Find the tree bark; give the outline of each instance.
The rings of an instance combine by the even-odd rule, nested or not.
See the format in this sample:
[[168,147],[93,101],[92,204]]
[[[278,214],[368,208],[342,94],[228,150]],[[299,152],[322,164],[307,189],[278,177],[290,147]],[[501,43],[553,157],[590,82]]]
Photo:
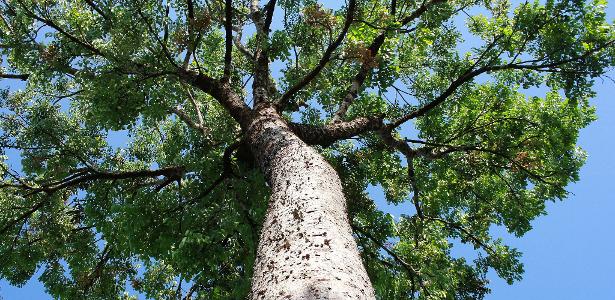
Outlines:
[[346,202],[339,177],[330,164],[318,153],[294,134],[287,125],[278,115],[273,107],[256,110],[246,133],[246,139],[272,191],[269,206],[261,232],[253,277],[251,299],[374,299],[374,292],[364,267],[350,227],[346,209]]

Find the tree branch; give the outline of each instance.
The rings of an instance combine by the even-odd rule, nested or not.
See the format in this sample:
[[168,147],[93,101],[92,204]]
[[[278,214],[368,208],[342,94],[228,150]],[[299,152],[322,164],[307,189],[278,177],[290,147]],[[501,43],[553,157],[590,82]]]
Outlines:
[[[173,56],[164,42],[159,38],[158,34],[154,29],[150,23],[148,19],[143,13],[141,10],[141,8],[137,8],[137,12],[145,24],[147,28],[149,33],[158,43],[162,49],[162,50],[164,54],[167,59],[174,67],[179,69],[180,67],[177,63],[173,57]],[[187,53],[191,53],[190,52],[190,51],[188,48]],[[188,58],[190,56],[187,54]]]
[[410,157],[406,156],[407,162],[408,175],[413,194],[412,201],[415,207],[417,214],[420,219],[424,219],[424,214],[421,205],[419,201],[420,193],[417,182],[416,178],[414,162],[414,157]]
[[268,0],[270,1],[266,4],[264,8],[266,12],[263,31],[264,30],[267,34],[270,30],[270,27],[272,22],[272,18],[274,13],[276,2],[276,0]]
[[241,39],[241,34],[239,33],[237,34],[239,35],[233,38],[233,42],[236,48],[245,56],[251,61],[254,62],[255,60],[255,55],[248,49],[242,44]]
[[[358,95],[360,89],[364,83],[367,77],[374,67],[371,60],[375,58],[380,48],[383,44],[390,29],[386,29],[374,39],[368,48],[370,57],[365,61],[362,64],[359,71],[354,78],[343,99],[338,109],[333,115],[332,122],[340,122],[345,115],[348,109],[354,100]],[[428,2],[425,2],[416,10],[411,14],[400,21],[402,27],[415,20],[428,10],[428,8],[437,3],[446,1],[444,0],[432,0]],[[394,13],[396,9],[396,5],[392,5],[390,10]]]
[[[15,179],[20,183],[9,186],[29,191],[24,196],[26,197],[43,192],[50,195],[61,189],[77,186],[84,183],[99,180],[116,180],[136,178],[149,177],[149,178],[161,176],[169,178],[178,179],[182,177],[185,171],[184,166],[174,166],[153,170],[147,170],[116,172],[111,172],[88,169],[79,170],[63,179],[56,181],[37,187],[27,184],[23,179]],[[16,224],[27,219],[35,212],[44,206],[51,198],[48,197],[37,204],[13,221],[10,221],[0,229],[0,235],[3,234]]]
[[275,5],[275,1],[271,0],[264,6],[266,16],[263,16],[263,11],[260,9],[258,0],[252,0],[250,7],[250,18],[254,23],[257,31],[256,34],[256,49],[254,55],[254,78],[252,86],[253,94],[253,104],[255,108],[261,103],[269,102],[270,95],[275,92],[275,86],[270,77],[269,60],[267,40],[269,33],[269,28],[267,24],[267,18],[270,18],[270,13],[272,16]]
[[195,204],[215,190],[219,185],[232,176],[234,176],[232,166],[231,157],[234,152],[241,146],[243,142],[242,140],[238,140],[228,146],[224,151],[222,159],[222,171],[219,177],[208,187],[202,192],[200,194],[189,200],[179,204],[178,206],[169,211],[176,212],[181,210],[188,205]]
[[204,125],[204,121],[202,113],[200,107],[199,103],[196,100],[189,89],[187,88],[186,87],[186,91],[188,95],[189,99],[194,107],[195,110],[197,115],[197,119],[199,123],[201,126],[202,128]]
[[110,22],[111,20],[107,14],[91,0],[84,0],[88,5],[89,6],[101,16],[105,21]]
[[224,25],[225,29],[225,49],[223,81],[229,81],[231,73],[232,53],[233,42],[232,25],[232,20],[233,16],[232,11],[232,0],[225,0],[225,21]]
[[179,73],[180,78],[185,82],[210,95],[219,102],[234,119],[243,127],[247,126],[250,119],[251,108],[246,105],[239,95],[236,94],[228,83],[215,79],[204,74],[197,74],[193,72],[184,70],[180,70]]
[[180,106],[176,106],[178,107],[172,108],[168,111],[175,114],[176,115],[187,125],[191,128],[196,130],[200,132],[204,137],[208,137],[209,135],[209,129],[204,126],[203,125],[202,118],[200,122],[196,124]]
[[16,219],[12,221],[10,221],[4,226],[0,229],[0,235],[2,235],[8,231],[11,227],[27,219],[38,210],[44,206],[48,201],[49,200],[43,200],[24,213]]
[[[193,0],[186,0],[187,10],[187,18],[188,40],[189,40],[182,66],[184,69],[188,67],[189,62],[193,52],[196,47],[196,42],[194,39],[194,25],[195,19],[194,4]],[[166,41],[164,44],[166,48]],[[166,25],[164,30],[166,31]],[[167,8],[168,10],[168,5]],[[166,37],[166,32],[165,34]]]
[[80,45],[97,55],[104,57],[101,51],[93,46],[79,39],[66,31],[54,22],[51,20],[46,19],[37,15],[32,11],[28,9],[26,5],[22,1],[18,1],[28,16],[54,29],[75,43]]
[[421,278],[421,271],[417,270],[403,259],[395,252],[387,247],[381,242],[373,236],[359,226],[353,223],[351,225],[353,230],[366,237],[382,250],[383,250],[397,262],[408,272],[411,277],[416,277],[419,279],[419,283],[422,289],[426,291],[423,280]]
[[103,273],[103,268],[110,258],[111,248],[110,244],[106,244],[101,254],[99,261],[96,265],[93,271],[86,277],[87,281],[83,287],[83,291],[87,294],[88,290],[93,286]]
[[4,74],[0,73],[0,78],[7,79],[18,79],[24,81],[26,81],[29,77],[31,75],[27,74]]
[[587,51],[581,55],[569,58],[561,61],[538,64],[535,64],[544,60],[530,60],[518,63],[509,63],[504,65],[484,66],[477,69],[470,68],[452,82],[446,90],[432,101],[402,117],[393,122],[387,126],[391,129],[395,128],[412,119],[423,116],[446,100],[450,96],[461,86],[478,76],[484,73],[505,70],[527,70],[560,72],[553,69],[569,63],[582,60],[597,52],[602,50],[615,44],[615,39],[597,47]]
[[416,156],[421,155],[429,149],[421,149],[417,150],[412,148],[407,142],[399,140],[398,138],[393,137],[392,132],[386,129],[380,130],[380,135],[385,144],[391,148],[400,152],[406,157],[407,163],[407,169],[409,182],[413,192],[412,201],[415,207],[417,214],[421,220],[424,218],[424,214],[420,204],[419,198],[420,192],[416,179],[415,169],[414,164],[414,160]]
[[337,37],[335,41],[328,46],[317,66],[311,71],[300,81],[295,84],[282,95],[277,105],[278,111],[282,111],[288,106],[291,99],[295,94],[309,84],[312,80],[316,78],[321,71],[330,60],[333,53],[342,43],[347,33],[349,28],[353,21],[353,17],[356,9],[356,0],[350,0],[349,2],[347,11],[343,28]]
[[295,123],[289,123],[289,126],[294,133],[301,139],[308,144],[313,145],[319,145],[325,147],[329,146],[337,141],[350,138],[366,132],[380,129],[384,126],[381,118],[372,118],[360,117],[350,121],[324,125],[320,126],[316,125],[301,124]]
[[[487,153],[500,157],[505,159],[517,168],[525,173],[530,177],[536,180],[549,185],[553,185],[555,184],[544,179],[546,178],[531,171],[522,164],[503,153],[498,150],[482,148],[474,145],[451,145],[407,139],[406,141],[433,146],[433,147],[425,147],[415,150],[418,152],[429,158],[438,158],[450,153],[458,151],[466,151],[464,152],[473,151]],[[442,151],[437,153],[433,153],[434,148],[437,147],[446,148]]]
[[48,194],[52,194],[57,191],[65,188],[77,186],[81,184],[97,180],[116,180],[137,178],[146,177],[154,177],[163,176],[168,178],[177,179],[181,178],[185,172],[185,168],[182,166],[172,166],[154,170],[125,171],[123,172],[110,172],[90,169],[82,170],[65,178],[60,181],[38,187],[29,192],[26,196],[42,192]]
[[482,248],[490,255],[495,255],[496,253],[494,249],[489,245],[484,242],[479,238],[473,234],[461,224],[455,222],[451,222],[441,218],[429,216],[425,216],[426,220],[436,221],[442,223],[446,226],[450,228],[458,230],[462,235],[464,235],[473,242],[473,244]]

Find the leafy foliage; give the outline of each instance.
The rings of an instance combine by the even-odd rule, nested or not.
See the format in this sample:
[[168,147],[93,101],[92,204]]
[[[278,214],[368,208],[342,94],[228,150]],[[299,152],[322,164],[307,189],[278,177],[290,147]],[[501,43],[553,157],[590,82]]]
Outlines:
[[[282,0],[264,7],[282,16],[273,21],[272,32],[263,39],[248,1],[232,1],[233,45],[230,75],[225,50],[225,5],[220,1],[109,1],[0,0],[0,78],[28,80],[23,86],[5,85],[0,102],[0,256],[0,278],[21,286],[41,269],[40,280],[52,296],[64,299],[92,299],[135,298],[134,291],[155,299],[239,299],[248,295],[260,224],[265,212],[269,188],[245,149],[237,143],[242,132],[231,112],[206,89],[199,89],[186,76],[192,72],[216,78],[228,75],[232,90],[253,106],[249,82],[257,82],[258,53],[266,53],[277,71],[267,73],[271,97],[289,102],[282,106],[288,120],[316,126],[368,117],[381,118],[386,128],[358,133],[354,140],[318,146],[341,176],[349,204],[349,215],[370,277],[380,299],[482,299],[489,291],[486,273],[491,269],[511,284],[521,278],[520,252],[491,235],[494,226],[502,226],[519,237],[531,229],[531,221],[545,213],[545,202],[566,198],[566,184],[576,180],[586,154],[576,146],[578,132],[595,118],[590,104],[593,80],[614,64],[615,27],[605,21],[604,0],[526,2],[458,0],[452,1],[361,1],[334,9],[310,0]],[[382,186],[388,202],[409,208],[398,220],[378,209],[366,191],[369,186]],[[455,240],[472,245],[478,254],[474,261],[450,255]],[[548,90],[545,95],[529,96],[535,89]],[[284,94],[298,85],[295,94]]]

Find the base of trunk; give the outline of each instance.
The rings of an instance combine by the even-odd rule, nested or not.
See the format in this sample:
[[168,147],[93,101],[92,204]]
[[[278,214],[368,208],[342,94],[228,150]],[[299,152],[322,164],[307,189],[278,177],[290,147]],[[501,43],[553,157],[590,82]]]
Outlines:
[[274,113],[264,112],[256,118],[248,131],[248,142],[272,190],[268,211],[262,228],[255,266],[252,288],[252,299],[374,299],[374,292],[361,260],[349,223],[346,210],[346,202],[339,177],[335,171],[322,156],[292,133],[281,119]]

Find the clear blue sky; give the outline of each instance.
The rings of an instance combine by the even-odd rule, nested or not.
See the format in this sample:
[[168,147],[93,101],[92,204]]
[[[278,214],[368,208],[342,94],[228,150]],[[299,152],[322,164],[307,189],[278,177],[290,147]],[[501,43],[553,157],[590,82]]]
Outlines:
[[[588,159],[580,174],[580,182],[568,186],[572,196],[562,202],[549,203],[547,207],[548,215],[540,217],[532,223],[534,228],[522,238],[515,238],[505,233],[500,232],[507,243],[516,247],[524,253],[522,260],[525,266],[524,279],[510,286],[491,272],[489,278],[491,282],[492,294],[485,298],[491,300],[556,300],[615,299],[615,236],[613,232],[615,225],[615,161],[614,157],[615,141],[615,84],[607,80],[603,82],[598,80],[596,86],[598,96],[591,102],[596,106],[599,119],[581,132],[579,144],[588,152]],[[0,299],[10,300],[17,299],[51,299],[44,292],[43,286],[34,279],[21,288],[11,287],[6,281],[0,280]],[[612,21],[615,16],[615,2],[608,5],[607,14]],[[391,212],[397,216],[401,212],[399,208],[392,208]],[[615,72],[611,71],[609,75],[615,78]],[[460,249],[458,253],[465,253],[466,249]],[[377,201],[383,203],[381,196]],[[2,82],[0,86],[5,86],[6,82]]]

